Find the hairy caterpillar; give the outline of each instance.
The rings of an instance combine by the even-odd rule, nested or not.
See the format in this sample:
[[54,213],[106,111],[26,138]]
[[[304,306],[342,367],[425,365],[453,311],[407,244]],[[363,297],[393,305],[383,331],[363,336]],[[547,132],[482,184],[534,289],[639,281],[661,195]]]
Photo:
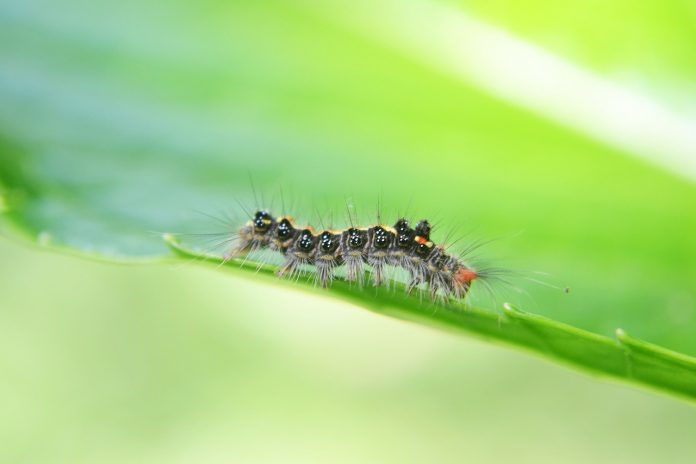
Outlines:
[[412,228],[408,220],[402,217],[391,226],[379,224],[368,227],[357,227],[353,225],[345,229],[324,229],[318,232],[311,226],[298,226],[291,216],[274,217],[269,210],[260,209],[256,211],[244,225],[226,242],[235,242],[234,246],[225,253],[225,261],[267,249],[280,253],[285,258],[276,274],[281,277],[292,278],[311,266],[315,269],[317,283],[323,287],[329,287],[339,268],[344,268],[346,280],[362,285],[366,268],[370,269],[372,282],[376,287],[390,282],[384,275],[388,266],[405,270],[408,276],[407,292],[425,286],[433,300],[439,297],[461,299],[466,296],[473,281],[482,276],[460,258],[449,254],[443,245],[436,245],[431,239],[432,225],[426,220],[421,220]]

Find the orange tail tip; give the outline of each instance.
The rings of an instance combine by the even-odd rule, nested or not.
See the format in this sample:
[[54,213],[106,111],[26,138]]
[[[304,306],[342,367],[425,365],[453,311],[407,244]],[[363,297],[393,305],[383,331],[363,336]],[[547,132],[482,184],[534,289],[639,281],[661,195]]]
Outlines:
[[455,272],[454,276],[454,280],[458,283],[462,285],[468,285],[479,276],[477,274],[474,270],[466,268],[460,268]]

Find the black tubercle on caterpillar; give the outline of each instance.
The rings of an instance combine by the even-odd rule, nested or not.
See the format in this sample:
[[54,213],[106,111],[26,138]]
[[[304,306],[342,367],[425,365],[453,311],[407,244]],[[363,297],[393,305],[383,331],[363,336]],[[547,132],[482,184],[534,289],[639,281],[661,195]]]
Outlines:
[[267,210],[258,210],[248,223],[241,227],[238,233],[239,239],[237,246],[227,254],[230,258],[267,248],[282,253],[286,259],[277,272],[280,277],[295,278],[309,265],[316,269],[316,280],[320,286],[327,287],[335,277],[338,268],[345,265],[345,279],[362,285],[367,264],[371,269],[372,281],[376,287],[390,282],[385,276],[388,265],[406,270],[409,276],[407,288],[409,292],[423,284],[427,285],[432,299],[442,296],[449,298],[461,299],[465,297],[472,283],[478,276],[475,271],[458,258],[447,253],[446,248],[431,241],[432,225],[426,220],[420,220],[413,229],[406,218],[399,218],[393,227],[378,225],[367,228],[350,227],[344,230],[324,230],[317,234],[311,227],[298,228],[290,216],[275,218]]

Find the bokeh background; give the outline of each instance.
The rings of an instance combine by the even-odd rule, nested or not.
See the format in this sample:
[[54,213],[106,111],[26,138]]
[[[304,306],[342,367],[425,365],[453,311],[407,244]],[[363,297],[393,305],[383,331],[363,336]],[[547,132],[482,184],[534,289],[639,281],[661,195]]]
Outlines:
[[[481,253],[491,261],[573,290],[568,294],[518,278],[519,293],[500,289],[500,296],[528,310],[607,336],[616,329],[684,353],[696,355],[696,218],[695,157],[696,7],[691,1],[583,2],[572,6],[548,1],[269,2],[0,1],[0,209],[4,215],[0,257],[0,462],[461,462],[689,462],[696,412],[689,403],[601,381],[523,353],[381,317],[330,298],[241,279],[189,263],[171,262],[158,232],[208,232],[221,226],[200,213],[240,215],[237,203],[254,204],[248,176],[269,203],[282,188],[298,217],[317,223],[317,214],[341,216],[347,197],[363,222],[374,221],[378,197],[387,218],[410,206],[413,215],[436,218],[440,238],[451,228],[474,237],[501,238]],[[107,259],[103,263],[35,250],[37,244]],[[498,311],[494,301],[481,296],[476,304]]]

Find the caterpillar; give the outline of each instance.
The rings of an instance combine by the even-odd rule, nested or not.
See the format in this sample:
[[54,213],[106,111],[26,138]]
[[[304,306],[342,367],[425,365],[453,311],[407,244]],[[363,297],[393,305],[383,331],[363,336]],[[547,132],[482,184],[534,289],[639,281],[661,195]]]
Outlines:
[[425,285],[431,299],[444,298],[464,299],[469,291],[473,281],[482,276],[459,257],[449,254],[445,246],[436,244],[431,240],[432,226],[427,219],[419,220],[413,228],[408,219],[400,216],[392,226],[377,224],[370,227],[357,227],[353,225],[345,229],[324,229],[318,232],[312,226],[299,226],[290,215],[275,217],[269,210],[259,209],[252,214],[249,219],[235,234],[235,245],[225,253],[224,260],[231,260],[262,250],[269,250],[280,253],[285,259],[276,272],[279,277],[292,278],[308,267],[315,268],[318,285],[328,287],[336,276],[337,269],[344,268],[344,279],[363,286],[367,267],[370,271],[373,286],[389,285],[389,280],[384,277],[389,266],[405,270],[408,276],[407,293]]

